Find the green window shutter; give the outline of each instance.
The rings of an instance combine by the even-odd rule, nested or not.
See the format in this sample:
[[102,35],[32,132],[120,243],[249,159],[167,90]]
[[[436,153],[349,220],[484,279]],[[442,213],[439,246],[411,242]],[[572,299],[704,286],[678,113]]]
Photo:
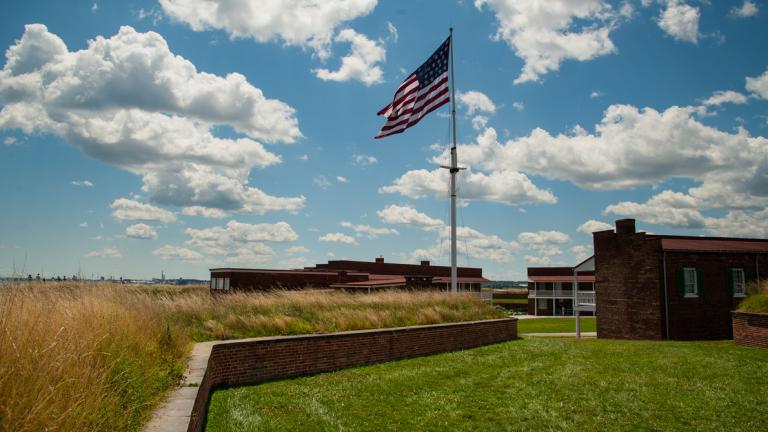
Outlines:
[[678,267],[676,270],[676,284],[677,292],[678,296],[683,297],[685,297],[684,273],[684,271],[682,267]]
[[696,269],[697,289],[697,293],[700,297],[704,295],[703,273],[703,269]]
[[727,292],[731,298],[734,294],[734,276],[733,278],[734,269],[732,268],[726,268],[726,284]]

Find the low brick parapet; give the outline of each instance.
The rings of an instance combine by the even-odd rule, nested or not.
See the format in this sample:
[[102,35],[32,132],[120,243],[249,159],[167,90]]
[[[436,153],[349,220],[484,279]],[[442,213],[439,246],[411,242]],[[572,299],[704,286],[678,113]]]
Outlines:
[[768,313],[759,313],[732,311],[733,335],[734,341],[737,345],[762,348],[768,349]]
[[505,341],[517,338],[517,320],[513,318],[503,319],[345,332],[296,336],[260,338],[219,343],[213,346],[205,373],[197,393],[187,431],[203,431],[210,394],[217,388],[240,385],[248,385],[272,380],[333,371],[345,368],[456,350],[472,348]]

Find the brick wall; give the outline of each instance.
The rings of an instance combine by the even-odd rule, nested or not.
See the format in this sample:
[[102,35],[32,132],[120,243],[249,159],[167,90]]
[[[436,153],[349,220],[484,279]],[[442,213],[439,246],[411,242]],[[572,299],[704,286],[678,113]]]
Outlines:
[[206,372],[199,389],[189,426],[188,431],[202,431],[210,394],[215,388],[258,383],[271,380],[332,371],[348,367],[381,362],[480,346],[515,339],[517,335],[517,319],[506,319],[348,332],[318,335],[265,338],[238,342],[217,344],[213,347]]
[[762,313],[733,312],[732,316],[733,328],[733,334],[734,340],[737,345],[755,347],[768,349],[768,314]]
[[611,231],[595,232],[593,238],[594,242],[596,277],[595,286],[597,302],[596,307],[598,337],[603,338],[634,339],[660,339],[664,338],[663,303],[661,281],[661,253],[660,240],[647,237],[645,233],[626,232],[618,234]]
[[[667,284],[670,339],[681,340],[706,340],[729,339],[733,337],[732,332],[731,311],[737,309],[742,298],[734,298],[728,288],[727,271],[731,268],[755,269],[755,255],[751,253],[743,254],[737,253],[695,252],[668,252],[666,253],[667,271]],[[677,293],[677,268],[695,268],[701,270],[703,278],[703,295],[695,298],[685,298]],[[760,266],[768,269],[768,258],[761,256]]]

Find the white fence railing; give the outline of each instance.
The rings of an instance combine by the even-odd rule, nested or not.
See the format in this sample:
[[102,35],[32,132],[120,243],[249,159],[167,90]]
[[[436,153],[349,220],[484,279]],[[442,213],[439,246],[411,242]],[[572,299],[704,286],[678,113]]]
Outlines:
[[545,298],[562,297],[566,297],[573,298],[573,290],[529,290],[529,298]]
[[576,301],[577,305],[596,305],[595,291],[577,291],[577,296]]

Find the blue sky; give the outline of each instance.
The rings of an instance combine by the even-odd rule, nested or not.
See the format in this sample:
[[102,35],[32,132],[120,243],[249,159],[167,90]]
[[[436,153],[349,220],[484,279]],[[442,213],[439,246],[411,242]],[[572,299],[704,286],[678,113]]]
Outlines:
[[389,1],[363,0],[228,2],[225,6],[209,0],[165,0],[112,2],[13,2],[3,7],[0,42],[7,55],[0,76],[0,194],[0,276],[16,270],[47,275],[83,274],[119,277],[207,277],[209,267],[293,268],[338,259],[448,262],[447,228],[449,212],[447,174],[437,168],[446,161],[450,135],[447,105],[401,135],[373,140],[384,120],[374,114],[389,101],[398,84],[433,52],[454,26],[459,163],[470,168],[461,174],[459,185],[459,265],[482,266],[487,278],[524,279],[526,266],[571,265],[592,253],[591,233],[627,216],[637,218],[639,229],[657,233],[751,237],[768,237],[768,5],[761,1],[640,0],[636,1],[566,0]]

